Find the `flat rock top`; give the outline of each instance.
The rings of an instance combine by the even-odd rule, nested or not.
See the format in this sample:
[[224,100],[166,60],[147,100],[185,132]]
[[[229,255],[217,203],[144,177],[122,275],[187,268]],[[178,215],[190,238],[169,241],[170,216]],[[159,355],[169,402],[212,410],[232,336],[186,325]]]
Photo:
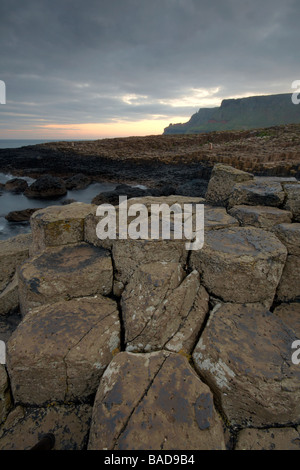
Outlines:
[[110,258],[109,251],[84,243],[74,245],[69,245],[57,248],[52,248],[46,249],[43,253],[32,258],[23,264],[21,270],[21,274],[26,273],[27,269],[32,270],[37,270],[42,272],[46,270],[51,271],[55,273],[60,272],[68,273],[69,272],[78,272],[88,266],[91,266],[98,263],[99,259]]
[[288,211],[274,207],[268,206],[264,206],[256,205],[258,206],[241,205],[237,205],[232,207],[231,211],[229,212],[233,214],[237,211],[241,211],[248,214],[267,215],[265,216],[272,215],[276,216],[283,215],[288,215],[292,216],[292,214]]
[[244,189],[250,192],[254,192],[258,194],[264,194],[267,192],[268,194],[282,192],[283,190],[281,183],[270,178],[270,180],[263,179],[261,180],[251,180],[239,183],[236,184],[235,188],[242,189]]
[[238,169],[229,165],[226,165],[221,163],[217,163],[214,165],[213,176],[214,176],[215,172],[226,174],[233,177],[238,180],[240,178],[241,181],[247,180],[251,180],[253,179],[253,175],[252,174]]
[[[198,197],[193,197],[177,195],[167,196],[159,197],[149,196],[132,198],[128,200],[128,207],[134,204],[141,204],[145,205],[149,210],[152,204],[167,204],[171,207],[174,204],[180,204],[183,209],[183,204],[204,204],[205,199]],[[116,209],[120,207],[121,206],[117,206]]]
[[80,219],[93,212],[95,206],[91,204],[87,204],[79,202],[74,203],[62,206],[50,206],[46,208],[41,209],[35,212],[32,217],[35,221],[38,219],[45,223],[49,222],[53,222],[63,220],[67,221],[69,219]]
[[186,358],[180,355],[161,351],[156,353],[142,354],[120,353],[115,357],[106,370],[103,376],[95,399],[89,445],[89,449],[149,450],[186,449],[225,449],[224,437],[220,420],[215,411],[211,392],[207,386],[203,383],[189,364]]
[[[214,375],[214,379],[219,386],[221,390],[225,391],[230,389],[234,383],[248,383],[259,387],[263,383],[265,389],[261,388],[261,393],[269,395],[265,385],[269,382],[271,388],[282,388],[282,394],[288,390],[300,391],[300,368],[292,364],[291,355],[291,344],[296,338],[295,332],[286,325],[280,318],[261,306],[255,304],[251,305],[223,304],[212,315],[193,354],[194,361],[202,363],[199,370],[203,369]],[[235,350],[238,344],[240,349]],[[246,391],[247,387],[242,386]]]
[[205,205],[204,212],[204,228],[221,228],[228,225],[234,225],[238,226],[239,224],[237,220],[226,212],[226,209],[222,207],[217,207],[209,205]]
[[276,236],[261,229],[250,227],[235,227],[237,228],[223,229],[214,231],[210,231],[206,234],[204,247],[206,246],[208,249],[229,254],[235,257],[239,257],[243,255],[248,255],[252,257],[262,257],[274,252],[286,253],[286,250],[283,244],[278,240]]
[[297,179],[295,177],[291,177],[285,176],[287,177],[281,176],[268,176],[270,177],[263,176],[259,177],[257,175],[254,179],[254,181],[267,183],[272,182],[278,182],[284,184],[293,183],[297,183]]
[[56,357],[60,356],[64,357],[67,349],[71,349],[94,327],[108,316],[117,312],[116,305],[112,300],[103,297],[99,295],[97,298],[82,298],[58,302],[54,304],[42,306],[34,309],[26,316],[12,335],[8,343],[8,353],[12,351],[11,362],[15,355],[22,354],[22,348],[24,348],[24,338],[27,338],[26,345],[26,354],[34,357],[35,355],[39,356],[41,352],[39,345],[44,344],[43,349],[44,353],[50,356],[55,353]]

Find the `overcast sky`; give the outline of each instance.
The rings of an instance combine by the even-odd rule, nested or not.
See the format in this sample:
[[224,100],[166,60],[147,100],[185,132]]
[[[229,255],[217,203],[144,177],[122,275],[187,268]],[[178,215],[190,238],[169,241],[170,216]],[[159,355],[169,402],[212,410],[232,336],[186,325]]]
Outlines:
[[185,122],[201,107],[219,106],[222,99],[262,94],[292,93],[291,83],[300,78],[299,46],[300,42],[300,0],[0,0],[0,79],[6,83],[6,105],[0,104],[0,138],[82,138],[159,133],[171,122]]

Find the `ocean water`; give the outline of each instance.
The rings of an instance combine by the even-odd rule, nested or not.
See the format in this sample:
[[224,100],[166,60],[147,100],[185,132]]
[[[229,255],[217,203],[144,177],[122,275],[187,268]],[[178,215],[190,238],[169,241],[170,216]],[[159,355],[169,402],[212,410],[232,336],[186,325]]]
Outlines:
[[0,148],[4,149],[5,148],[19,148],[24,146],[33,145],[49,142],[54,141],[56,140],[36,140],[22,139],[24,140],[18,139],[14,139],[16,140],[10,139],[0,139]]
[[[17,194],[7,191],[0,192],[0,240],[4,240],[22,233],[28,233],[30,230],[30,226],[28,222],[23,223],[17,222],[19,223],[10,222],[5,219],[5,215],[12,211],[23,210],[29,208],[43,208],[52,205],[60,205],[66,199],[73,199],[78,202],[90,203],[95,196],[102,192],[110,191],[115,189],[116,185],[117,184],[104,182],[102,183],[98,182],[92,184],[85,189],[81,190],[69,190],[66,195],[58,199],[49,200],[28,198],[22,194]],[[0,183],[5,183],[16,176],[0,173]],[[27,177],[23,177],[30,185],[34,180],[34,179]]]

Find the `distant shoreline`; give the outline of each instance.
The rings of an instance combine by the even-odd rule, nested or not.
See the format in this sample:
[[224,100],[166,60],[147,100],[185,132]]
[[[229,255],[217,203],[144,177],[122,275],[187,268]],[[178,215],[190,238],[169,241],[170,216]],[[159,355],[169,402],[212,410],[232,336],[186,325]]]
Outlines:
[[48,173],[54,176],[66,177],[81,173],[102,181],[130,184],[134,182],[148,186],[159,187],[166,184],[184,184],[198,178],[209,180],[214,163],[223,163],[244,171],[252,172],[257,176],[294,176],[300,180],[300,123],[245,131],[224,131],[202,134],[156,135],[140,137],[111,138],[85,141],[56,141],[18,148],[0,149],[0,172],[21,176],[37,177]]

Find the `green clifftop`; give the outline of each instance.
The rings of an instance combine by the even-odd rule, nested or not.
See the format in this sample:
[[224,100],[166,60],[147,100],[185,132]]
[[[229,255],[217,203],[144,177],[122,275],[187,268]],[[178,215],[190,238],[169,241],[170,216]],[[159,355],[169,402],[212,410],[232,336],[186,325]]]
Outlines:
[[171,124],[164,129],[164,134],[182,134],[205,133],[214,131],[233,130],[243,130],[275,126],[285,124],[300,123],[300,105],[293,104],[291,98],[293,94],[278,94],[280,95],[256,96],[238,99],[227,99],[223,100],[220,107],[210,108],[200,108],[198,112],[193,115],[187,123],[179,124]]

